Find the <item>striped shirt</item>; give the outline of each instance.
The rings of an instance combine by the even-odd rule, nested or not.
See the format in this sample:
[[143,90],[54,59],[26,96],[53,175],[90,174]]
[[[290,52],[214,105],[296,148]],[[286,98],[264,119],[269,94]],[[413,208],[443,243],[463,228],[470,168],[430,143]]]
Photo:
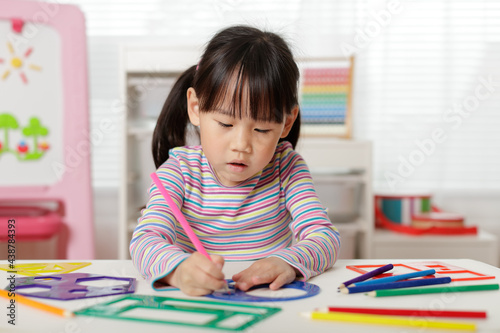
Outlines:
[[[262,171],[239,185],[232,187],[221,185],[200,146],[177,147],[170,151],[168,160],[156,171],[158,176],[209,254],[224,256],[226,261],[237,260],[255,260],[271,256],[280,258],[298,270],[306,280],[330,268],[336,261],[340,245],[339,233],[330,221],[316,194],[308,167],[303,159],[287,141],[278,145],[271,161]],[[149,200],[139,219],[130,244],[131,258],[141,274],[152,283],[167,275],[196,249],[174,216],[154,183],[149,190]]]

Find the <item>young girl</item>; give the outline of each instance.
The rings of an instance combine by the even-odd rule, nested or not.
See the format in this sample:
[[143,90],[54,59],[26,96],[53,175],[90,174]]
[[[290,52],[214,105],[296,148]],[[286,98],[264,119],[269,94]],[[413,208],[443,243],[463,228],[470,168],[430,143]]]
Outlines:
[[[284,40],[275,34],[244,26],[234,26],[221,31],[210,41],[198,65],[190,68],[178,79],[164,105],[154,132],[152,148],[158,176],[211,256],[211,260],[197,252],[154,184],[150,189],[150,199],[142,213],[130,244],[131,258],[138,269],[155,287],[160,283],[177,287],[189,295],[203,295],[226,286],[222,269],[225,260],[256,260],[250,267],[234,275],[235,287],[245,291],[255,285],[269,283],[271,289],[275,290],[297,278],[307,279],[321,273],[333,265],[339,252],[340,240],[338,231],[331,223],[315,192],[310,174],[305,162],[293,148],[298,140],[300,125],[297,91],[299,72],[290,50]],[[201,146],[184,146],[188,119],[199,131]],[[297,242],[292,246],[292,237]]]

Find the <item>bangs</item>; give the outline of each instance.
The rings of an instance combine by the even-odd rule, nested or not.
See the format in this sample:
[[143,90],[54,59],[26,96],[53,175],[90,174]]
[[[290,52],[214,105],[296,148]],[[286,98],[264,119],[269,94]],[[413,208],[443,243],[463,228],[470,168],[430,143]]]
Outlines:
[[[241,48],[230,49],[223,53],[219,52],[219,56],[211,59],[202,59],[200,66],[201,71],[195,75],[194,88],[198,97],[201,112],[210,112],[219,111],[234,117],[241,118],[247,116],[257,121],[282,123],[286,114],[290,114],[293,107],[297,105],[297,88],[299,72],[295,62],[284,60],[280,49],[278,52],[264,41],[259,41],[252,43],[248,43]],[[209,60],[202,65],[203,60]]]

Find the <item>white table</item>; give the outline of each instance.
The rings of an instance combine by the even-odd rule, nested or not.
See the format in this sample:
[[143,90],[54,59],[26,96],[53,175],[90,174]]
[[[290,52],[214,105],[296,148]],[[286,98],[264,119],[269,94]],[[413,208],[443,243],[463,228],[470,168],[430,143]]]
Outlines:
[[[349,295],[338,293],[337,288],[339,284],[359,274],[347,269],[345,265],[378,264],[387,264],[388,260],[339,260],[332,269],[308,281],[321,287],[320,294],[310,298],[293,301],[261,303],[252,304],[279,307],[283,310],[249,328],[246,332],[381,332],[435,332],[429,329],[424,330],[402,327],[376,326],[310,320],[299,315],[299,313],[329,306],[355,306],[364,307],[463,310],[487,310],[489,319],[465,320],[477,323],[479,332],[500,332],[500,291],[469,292],[448,295],[440,294],[374,298],[361,294]],[[1,317],[0,315],[0,332],[134,332],[138,333],[147,332],[224,332],[223,331],[180,326],[81,316],[70,318],[63,318],[18,304],[16,315],[17,324],[15,328],[7,323],[6,308],[8,300],[0,298]],[[95,260],[91,265],[75,271],[113,276],[134,277],[138,279],[136,293],[168,297],[189,298],[179,291],[154,291],[144,279],[142,279],[129,260]],[[439,261],[490,275],[495,275],[495,279],[474,282],[484,284],[499,283],[500,269],[477,261],[465,259],[461,260],[439,260]],[[43,302],[71,310],[75,310],[113,299],[118,296],[103,297],[69,301],[61,301],[38,299]],[[227,262],[224,269],[227,278],[248,266],[251,262]],[[7,285],[7,271],[0,271],[1,288]],[[287,295],[296,294],[295,290],[288,289],[274,293]],[[391,260],[390,263],[409,263],[413,260]],[[17,264],[37,261],[18,261]],[[451,320],[446,318],[433,318],[437,320]],[[202,296],[201,300],[211,300]],[[436,330],[442,333],[448,331]]]

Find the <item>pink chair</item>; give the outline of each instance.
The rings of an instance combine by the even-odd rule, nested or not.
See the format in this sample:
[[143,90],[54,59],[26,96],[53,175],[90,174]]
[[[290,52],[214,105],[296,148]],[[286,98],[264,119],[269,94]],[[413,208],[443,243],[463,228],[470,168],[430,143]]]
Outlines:
[[0,241],[5,242],[9,238],[7,220],[15,220],[15,241],[36,241],[58,236],[58,258],[63,259],[94,259],[94,241],[90,162],[90,150],[85,23],[83,13],[73,5],[16,0],[0,0],[0,218],[2,222],[0,229]]

